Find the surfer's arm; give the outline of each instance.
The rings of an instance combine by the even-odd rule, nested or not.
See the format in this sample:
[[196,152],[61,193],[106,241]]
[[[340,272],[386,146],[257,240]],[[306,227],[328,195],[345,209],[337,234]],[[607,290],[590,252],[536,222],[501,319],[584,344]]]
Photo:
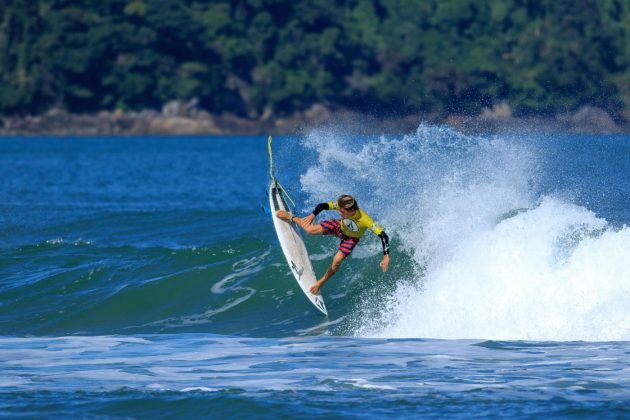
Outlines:
[[380,268],[381,267],[383,272],[387,271],[390,260],[389,249],[389,239],[387,235],[384,231],[381,231],[378,235],[378,236],[381,240],[383,248],[383,258],[380,264]]
[[377,224],[366,214],[365,220],[368,224],[370,230],[381,239],[383,250],[383,258],[380,264],[381,269],[382,267],[383,273],[387,271],[390,260],[389,249],[389,237],[382,228]]
[[389,237],[381,227],[373,221],[369,215],[365,214],[365,218],[367,225],[371,231],[381,239],[383,250],[383,255],[389,255]]
[[325,210],[331,210],[335,208],[334,203],[330,202],[325,202],[327,203],[319,203],[315,208],[312,213],[315,217],[316,216],[320,213]]
[[324,210],[327,210],[331,209],[330,204],[332,203],[319,203],[310,215],[305,216],[302,220],[306,226],[311,225],[313,222],[316,216]]
[[381,239],[383,250],[383,254],[385,255],[389,255],[389,238],[385,231],[381,231],[377,236]]

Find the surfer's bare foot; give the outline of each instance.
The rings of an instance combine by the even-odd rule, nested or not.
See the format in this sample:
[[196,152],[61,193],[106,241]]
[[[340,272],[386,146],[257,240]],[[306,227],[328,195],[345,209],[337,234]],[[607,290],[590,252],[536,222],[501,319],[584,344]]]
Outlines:
[[291,221],[292,216],[291,213],[288,212],[283,210],[279,210],[276,212],[276,216],[279,218],[288,222]]

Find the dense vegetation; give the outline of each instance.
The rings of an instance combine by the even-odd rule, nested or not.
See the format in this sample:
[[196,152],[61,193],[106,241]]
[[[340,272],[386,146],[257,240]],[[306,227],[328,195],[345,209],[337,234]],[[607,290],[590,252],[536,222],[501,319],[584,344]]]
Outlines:
[[601,107],[616,115],[630,107],[630,0],[417,0],[231,0],[2,0],[0,7],[0,115],[35,114],[57,106],[73,112],[92,112],[97,110],[160,108],[167,100],[198,98],[201,107],[214,112],[229,111],[255,118],[266,112],[281,116],[320,101],[376,113],[397,112],[475,113],[496,102],[507,101],[518,115],[555,113],[587,104]]

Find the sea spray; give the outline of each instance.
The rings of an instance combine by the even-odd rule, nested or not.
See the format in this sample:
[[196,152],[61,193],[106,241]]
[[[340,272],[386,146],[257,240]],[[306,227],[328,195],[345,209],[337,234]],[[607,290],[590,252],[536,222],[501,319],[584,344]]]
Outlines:
[[504,213],[531,205],[535,196],[531,186],[536,184],[536,163],[526,147],[499,139],[488,139],[465,136],[448,128],[421,125],[415,133],[398,138],[383,137],[372,139],[352,137],[329,130],[315,131],[305,138],[304,145],[318,153],[316,161],[301,177],[302,188],[308,193],[312,203],[333,199],[342,192],[354,194],[361,205],[385,227],[396,235],[396,240],[406,248],[412,251],[421,262],[432,253],[451,250],[454,243],[468,232],[491,225]]

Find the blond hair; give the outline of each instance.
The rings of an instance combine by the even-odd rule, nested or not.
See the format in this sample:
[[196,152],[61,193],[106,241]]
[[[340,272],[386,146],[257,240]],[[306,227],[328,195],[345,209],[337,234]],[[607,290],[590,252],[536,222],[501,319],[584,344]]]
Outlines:
[[358,210],[358,204],[356,200],[352,196],[345,194],[341,194],[337,200],[337,204],[338,208],[343,208],[347,210]]

